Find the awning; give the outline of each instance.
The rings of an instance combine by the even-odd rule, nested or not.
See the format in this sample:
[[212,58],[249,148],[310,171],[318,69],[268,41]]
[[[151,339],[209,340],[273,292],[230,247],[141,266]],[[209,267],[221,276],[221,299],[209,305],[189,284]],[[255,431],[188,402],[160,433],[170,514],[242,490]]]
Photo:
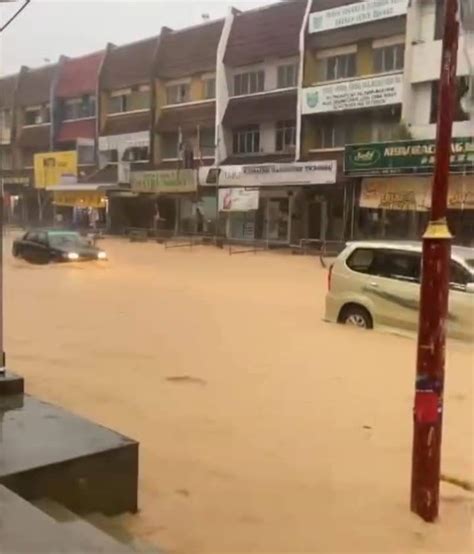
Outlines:
[[160,117],[156,126],[157,132],[177,132],[180,127],[183,132],[196,132],[197,127],[213,129],[215,126],[215,116],[216,112],[215,101],[210,102],[195,104],[186,107],[166,108],[162,110]]
[[[431,192],[432,178],[428,177],[382,177],[378,178],[363,178],[360,196],[360,208],[411,211],[428,211],[431,205]],[[474,176],[450,175],[449,182],[448,209],[457,210],[474,210]]]
[[297,107],[297,90],[290,90],[288,91],[253,95],[249,96],[231,98],[224,116],[223,122],[225,126],[234,127],[271,121],[296,120],[297,115],[296,111]]

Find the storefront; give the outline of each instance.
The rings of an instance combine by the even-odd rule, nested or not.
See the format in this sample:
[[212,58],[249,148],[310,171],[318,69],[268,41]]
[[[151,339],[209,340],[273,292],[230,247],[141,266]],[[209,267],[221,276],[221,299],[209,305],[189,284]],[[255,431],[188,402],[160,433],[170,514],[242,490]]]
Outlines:
[[[420,238],[427,226],[431,201],[431,188],[435,157],[435,145],[433,141],[412,141],[355,145],[346,147],[345,160],[345,174],[361,177],[357,224],[357,238],[401,239],[416,240]],[[470,138],[455,138],[452,143],[451,172],[449,182],[448,211],[448,223],[457,243],[472,245],[474,237],[474,140]]]
[[16,226],[26,226],[31,222],[35,221],[37,216],[37,206],[35,192],[31,187],[32,181],[32,175],[13,175],[0,177],[0,184],[3,190],[4,214],[6,224]]
[[224,219],[226,237],[235,240],[264,240],[272,244],[291,244],[303,237],[305,232],[304,223],[307,209],[306,204],[307,191],[315,187],[333,186],[336,179],[336,161],[318,161],[317,162],[273,163],[237,166],[233,165],[201,169],[207,174],[200,179],[208,186],[212,185],[219,190],[219,212]]

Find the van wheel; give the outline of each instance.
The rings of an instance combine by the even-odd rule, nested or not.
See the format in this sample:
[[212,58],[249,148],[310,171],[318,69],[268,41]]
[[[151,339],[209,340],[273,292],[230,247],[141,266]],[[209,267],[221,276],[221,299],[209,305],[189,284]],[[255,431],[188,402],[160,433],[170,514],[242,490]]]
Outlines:
[[339,318],[339,322],[345,324],[354,326],[365,329],[373,329],[373,322],[372,318],[370,314],[366,309],[361,306],[357,305],[349,305],[344,307]]

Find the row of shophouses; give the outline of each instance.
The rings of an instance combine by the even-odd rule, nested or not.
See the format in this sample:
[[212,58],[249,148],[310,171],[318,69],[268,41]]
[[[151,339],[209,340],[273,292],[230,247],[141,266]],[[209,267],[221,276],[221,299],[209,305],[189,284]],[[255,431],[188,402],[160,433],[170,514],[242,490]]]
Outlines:
[[[355,238],[419,238],[428,218],[430,181],[433,169],[444,0],[298,0],[278,3],[253,11],[231,10],[225,20],[207,21],[194,27],[177,30],[162,27],[155,37],[119,47],[109,43],[103,51],[77,58],[61,57],[57,63],[34,69],[23,67],[18,74],[0,78],[0,173],[7,215],[12,223],[47,224],[53,218],[66,224],[87,225],[92,210],[110,232],[120,233],[129,227],[158,228],[166,234],[221,233],[232,239],[263,239],[271,243],[298,244],[303,239],[339,241]],[[458,64],[458,97],[453,142],[449,202],[451,227],[460,242],[469,243],[474,239],[474,154],[473,127],[460,99],[470,87],[468,54],[474,55],[466,37],[461,35]]]

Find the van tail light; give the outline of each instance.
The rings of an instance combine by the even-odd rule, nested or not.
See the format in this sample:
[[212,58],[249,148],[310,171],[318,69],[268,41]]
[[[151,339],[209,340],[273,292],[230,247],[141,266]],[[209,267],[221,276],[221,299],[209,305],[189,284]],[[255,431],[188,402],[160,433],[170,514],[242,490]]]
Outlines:
[[328,281],[327,286],[328,284],[328,290],[330,293],[331,289],[332,276],[333,270],[333,266],[332,264],[329,268],[328,273]]

